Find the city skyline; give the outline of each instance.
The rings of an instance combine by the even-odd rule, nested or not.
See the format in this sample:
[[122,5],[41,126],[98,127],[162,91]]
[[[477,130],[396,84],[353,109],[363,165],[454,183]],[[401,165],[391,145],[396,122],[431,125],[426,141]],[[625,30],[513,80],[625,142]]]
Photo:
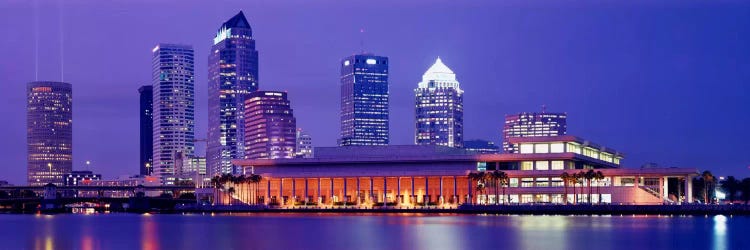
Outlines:
[[[452,62],[452,67],[457,67],[456,71],[462,72],[462,82],[472,83],[475,95],[467,96],[467,125],[465,138],[489,139],[498,142],[503,115],[537,110],[541,105],[546,104],[554,110],[568,112],[573,118],[569,120],[571,132],[598,141],[607,141],[615,147],[629,154],[625,166],[636,167],[645,162],[655,162],[668,166],[688,166],[711,170],[719,174],[741,174],[746,168],[748,159],[734,156],[728,160],[718,159],[720,151],[702,152],[703,156],[693,154],[703,145],[712,141],[715,136],[729,145],[740,145],[740,139],[747,138],[746,132],[735,129],[736,124],[743,124],[747,118],[739,117],[733,125],[717,124],[718,130],[728,131],[707,132],[710,126],[697,120],[703,116],[694,113],[714,113],[720,116],[741,110],[734,107],[747,107],[746,88],[735,78],[730,78],[731,85],[721,81],[724,77],[718,77],[719,83],[718,89],[702,89],[707,85],[687,86],[683,82],[679,85],[688,88],[682,92],[672,92],[679,79],[690,82],[690,79],[672,78],[677,73],[657,74],[647,68],[658,64],[650,61],[646,65],[632,66],[633,62],[639,62],[633,59],[622,61],[610,59],[605,60],[590,53],[586,57],[575,59],[589,70],[589,75],[565,74],[557,71],[556,67],[567,67],[567,69],[582,69],[571,65],[553,67],[543,63],[537,66],[542,69],[515,74],[509,78],[498,77],[498,72],[485,75],[479,72],[492,67],[480,65],[484,63],[503,66],[498,71],[504,74],[511,73],[513,68],[524,68],[523,65],[530,66],[532,62],[538,63],[537,59],[549,56],[558,60],[551,60],[560,64],[565,56],[544,49],[536,55],[527,51],[525,55],[530,57],[513,57],[509,60],[520,65],[516,66],[508,66],[503,63],[479,62],[472,55],[477,55],[472,49],[451,46],[450,43],[462,44],[462,38],[455,38],[459,41],[435,42],[432,47],[412,54],[397,52],[398,45],[393,45],[382,39],[367,40],[365,47],[375,47],[367,50],[378,51],[392,58],[396,56],[399,60],[391,59],[398,66],[392,65],[391,76],[395,78],[392,82],[392,116],[405,121],[390,125],[395,134],[390,137],[399,140],[390,144],[409,144],[411,131],[409,124],[413,123],[409,110],[412,106],[403,104],[411,101],[408,95],[412,94],[409,90],[421,72],[415,68],[422,68],[435,56],[440,55]],[[82,112],[74,115],[75,119],[76,141],[82,141],[84,146],[80,148],[77,143],[73,170],[81,170],[83,160],[91,159],[95,168],[98,166],[103,169],[95,169],[99,173],[105,172],[105,176],[115,176],[119,173],[137,173],[137,140],[123,142],[123,146],[107,145],[96,146],[86,138],[123,131],[130,131],[123,134],[135,137],[138,130],[126,127],[136,127],[137,119],[134,114],[137,104],[135,93],[130,93],[144,77],[140,77],[127,83],[116,83],[120,80],[111,81],[108,77],[106,82],[98,81],[99,85],[113,87],[109,89],[94,88],[105,94],[105,98],[95,99],[91,93],[76,91],[76,95],[81,95],[80,102],[76,102],[76,112]],[[337,59],[331,60],[329,58],[340,58],[357,50],[358,39],[356,34],[357,26],[345,35],[347,26],[330,33],[338,37],[350,37],[350,43],[355,45],[346,47],[346,42],[341,42],[334,39],[336,46],[344,46],[345,48],[325,51],[326,56],[315,60],[305,59],[311,63],[302,66],[314,68],[311,70],[301,69],[300,75],[305,76],[323,70],[325,74],[311,78],[297,78],[297,80],[282,80],[283,71],[290,69],[282,66],[281,61],[290,61],[288,57],[278,55],[280,48],[269,47],[269,54],[264,54],[263,60],[269,59],[269,64],[260,68],[274,73],[261,73],[271,78],[267,85],[273,89],[290,89],[290,99],[294,99],[295,113],[308,113],[317,109],[323,110],[316,116],[321,116],[321,122],[315,122],[310,115],[301,115],[298,122],[310,131],[319,146],[334,145],[336,136],[330,136],[338,133],[331,121],[335,119],[337,111],[336,105],[324,99],[337,99],[337,90],[318,92],[307,85],[322,86],[335,89]],[[706,76],[717,76],[717,72],[727,72],[717,66],[711,67],[708,62],[716,63],[717,58],[694,51],[681,51],[678,44],[676,48],[672,48],[660,55],[677,55],[668,59],[670,69],[687,70],[708,67],[711,73],[698,77],[698,83],[708,82]],[[147,39],[139,38],[134,47],[143,47],[143,39],[150,42],[171,41],[195,45],[198,60],[196,72],[202,75],[196,77],[196,89],[205,89],[206,84],[205,67],[205,60],[201,61],[208,53],[204,41],[210,32],[202,34],[194,30],[190,30],[191,37],[197,37],[201,39],[183,41],[178,37],[179,32],[169,33],[162,37],[152,34]],[[297,43],[305,43],[295,39],[285,40],[283,35],[273,33],[268,27],[273,25],[273,19],[266,14],[248,13],[251,23],[263,26],[263,35],[258,35],[259,40],[268,39],[266,45],[278,42],[287,49],[292,48]],[[28,65],[22,68],[18,66],[8,67],[26,73],[23,79],[13,76],[8,80],[17,85],[34,79],[33,64],[29,58],[33,58],[33,47],[30,51],[28,47],[20,52],[9,54],[13,56],[25,55],[26,59],[22,59],[20,65]],[[92,78],[81,76],[75,62],[90,58],[68,52],[67,72],[72,75],[71,82],[82,85],[76,90],[85,89],[92,82],[98,82]],[[241,9],[241,5],[237,4],[216,13],[198,18],[191,18],[191,22],[209,23],[214,26],[221,21]],[[85,124],[97,124],[103,122],[102,127],[107,127],[111,122],[105,122],[91,116],[97,114],[118,115],[128,113],[127,122],[122,122],[126,118],[116,119],[113,122],[126,124],[122,126],[114,126],[109,130]],[[11,117],[17,117],[19,93],[16,87],[1,96],[7,98],[12,105],[8,105],[3,111],[12,113]],[[602,74],[616,72],[641,72],[639,77],[626,78],[627,81],[607,81],[605,87]],[[612,131],[622,131],[626,128],[630,128],[645,118],[650,118],[654,124],[670,124],[670,128],[666,129],[652,125],[643,125],[635,135],[628,133],[612,133]],[[721,101],[704,104],[697,102],[680,103],[679,100],[705,95],[709,100],[713,97],[721,96],[725,93],[734,93],[734,95]],[[23,139],[10,135],[8,153],[11,159],[12,165],[23,165],[23,159],[15,156],[11,147],[23,144]],[[706,34],[725,35],[730,31],[735,32],[736,24],[722,30],[709,32],[706,28],[690,32],[686,31],[688,36],[697,36]],[[399,34],[399,31],[386,31],[380,26],[373,24],[371,30],[365,23],[366,34],[382,35]],[[499,89],[500,93],[507,92],[518,93],[518,97],[511,96],[499,102],[488,97],[498,98],[492,87]],[[106,158],[116,158],[111,154],[107,154],[108,151],[120,152],[131,160],[124,163],[118,163]],[[607,18],[586,16],[581,20],[587,20],[599,18],[623,25],[631,32],[636,32],[637,24],[628,25]],[[587,63],[587,59],[593,62],[606,61],[616,62],[617,69],[605,68]],[[735,53],[739,45],[730,42],[727,49],[712,45],[711,49],[724,54],[730,50]],[[532,35],[523,33],[518,34],[526,39],[512,38],[530,42],[532,46],[522,48],[538,48],[533,46],[535,42]],[[11,170],[9,175],[0,177],[18,183],[19,172]],[[666,32],[665,39],[655,41],[658,44],[674,40],[679,34]],[[74,36],[67,36],[66,44],[90,43]],[[121,105],[118,97],[107,101],[106,94],[127,97],[127,105]],[[729,66],[739,63],[741,59],[728,56],[730,62],[720,61],[720,65]],[[407,23],[408,28],[421,27],[431,30],[428,24],[416,22]],[[690,55],[707,57],[706,63],[697,62],[691,59]],[[205,115],[205,100],[201,100],[195,107]],[[55,79],[56,73],[43,73],[39,79]],[[672,26],[683,27],[677,24],[669,23],[651,30],[667,29]],[[624,45],[603,38],[606,43],[598,46],[609,46]],[[567,83],[566,87],[548,83],[554,80],[560,80]],[[15,125],[7,124],[8,131],[20,131],[16,128],[24,124]],[[130,74],[144,75],[143,67],[136,71],[126,70]],[[661,149],[673,143],[682,144],[665,151]],[[123,112],[108,110],[113,107],[129,108]],[[197,99],[206,99],[205,90],[201,90],[202,94],[196,94]],[[585,96],[586,100],[577,101],[574,93]],[[468,32],[464,36],[477,38],[483,36]],[[76,20],[68,20],[66,26],[75,27]],[[646,102],[626,102],[637,98],[645,98]],[[130,60],[128,64],[144,64],[144,60],[134,61]],[[702,48],[708,45],[694,43],[687,45]],[[617,59],[630,59],[620,54],[613,54]],[[473,23],[464,16],[457,16],[466,23]],[[202,127],[198,134],[205,134],[205,125],[198,125]],[[615,94],[607,96],[613,88],[620,91]],[[137,48],[140,54],[149,54],[142,48]],[[292,61],[301,62],[307,57],[299,57]],[[326,107],[312,109],[306,107],[320,105]],[[483,106],[493,107],[493,110],[476,108]],[[641,15],[651,18],[656,18],[645,13],[637,12]],[[175,21],[164,22],[164,25],[174,25]],[[320,96],[320,98],[305,97],[309,94]],[[717,23],[724,23],[723,19],[714,18]],[[626,38],[634,36],[633,34],[625,33]],[[573,87],[576,91],[567,91],[568,87]],[[593,47],[596,52],[604,47]],[[564,96],[548,98],[553,94]],[[205,116],[200,114],[198,120],[203,120]],[[119,140],[132,140],[125,136]],[[739,47],[743,51],[747,51],[747,47]],[[557,74],[562,74],[562,77],[551,77]],[[488,93],[481,93],[481,88],[485,89]],[[739,20],[747,23],[746,17]],[[572,45],[576,49],[580,50],[583,48]],[[554,15],[556,11],[546,10]],[[131,51],[136,48],[127,48],[126,51]],[[679,53],[693,53],[686,56]],[[401,127],[407,124],[405,132]],[[632,52],[634,47],[626,47]],[[692,13],[680,13],[685,16]],[[514,84],[513,79],[521,83]],[[9,18],[18,17],[11,14]],[[289,28],[291,24],[283,24]],[[565,14],[557,13],[558,17]],[[95,45],[92,51],[97,51]],[[8,65],[3,60],[3,66]],[[204,30],[202,27],[195,30]],[[648,45],[639,45],[648,48]],[[313,67],[319,64],[324,66]],[[122,91],[125,86],[128,90]],[[324,42],[329,40],[321,38]],[[466,56],[460,55],[467,52]],[[477,66],[476,70],[470,69]],[[83,122],[77,117],[82,117]],[[408,66],[412,62],[414,66]],[[180,10],[169,10],[177,12]],[[536,24],[525,24],[533,26]]]

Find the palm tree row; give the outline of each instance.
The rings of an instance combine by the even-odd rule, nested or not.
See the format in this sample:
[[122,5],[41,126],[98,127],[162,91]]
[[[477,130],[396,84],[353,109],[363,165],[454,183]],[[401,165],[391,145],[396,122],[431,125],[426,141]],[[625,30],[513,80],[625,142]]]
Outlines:
[[[263,178],[259,175],[254,174],[237,176],[229,174],[225,174],[218,176],[211,177],[211,183],[214,188],[215,197],[219,197],[217,191],[224,189],[228,194],[229,204],[232,205],[232,196],[238,189],[234,187],[239,187],[239,196],[245,198],[244,200],[248,203],[256,204],[257,202],[258,185]],[[222,201],[221,203],[227,204]]]
[[[593,194],[592,185],[592,180],[600,181],[604,179],[605,177],[601,171],[594,171],[592,168],[587,171],[582,171],[575,173],[571,174],[567,172],[563,172],[560,177],[562,179],[564,187],[564,203],[567,204],[568,202],[567,195],[568,197],[568,187],[571,183],[573,186],[573,198],[575,204],[579,201],[578,194],[583,194],[583,190],[584,186],[588,186],[588,194],[587,198],[589,204],[592,203],[592,192]],[[602,185],[597,184],[597,188],[596,191],[598,195],[598,199],[597,203],[601,203],[601,195],[600,188],[598,188]],[[580,184],[581,191],[576,193],[576,186]]]
[[[506,197],[505,189],[509,184],[510,179],[506,173],[498,170],[495,170],[491,172],[486,172],[482,171],[478,172],[472,172],[468,174],[468,179],[473,182],[477,182],[476,190],[478,195],[488,187],[494,187],[495,193],[495,204],[499,204],[500,197],[497,189],[502,188],[502,197]],[[508,195],[508,202],[509,200],[509,193]]]

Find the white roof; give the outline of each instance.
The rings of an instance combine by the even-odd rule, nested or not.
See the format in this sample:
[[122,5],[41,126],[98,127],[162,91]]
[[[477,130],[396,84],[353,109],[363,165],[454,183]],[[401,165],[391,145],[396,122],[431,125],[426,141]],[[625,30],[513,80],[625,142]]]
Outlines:
[[[431,88],[444,87],[454,88],[460,90],[459,83],[456,79],[456,75],[449,67],[445,65],[439,57],[438,57],[434,64],[423,74],[422,81],[418,84],[419,88]],[[430,82],[434,82],[434,84],[430,87]]]

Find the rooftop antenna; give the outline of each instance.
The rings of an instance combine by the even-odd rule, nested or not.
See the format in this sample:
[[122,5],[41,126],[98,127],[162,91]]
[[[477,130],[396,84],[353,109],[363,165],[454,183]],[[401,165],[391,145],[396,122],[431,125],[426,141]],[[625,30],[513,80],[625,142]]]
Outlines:
[[38,12],[39,6],[38,0],[35,0],[34,3],[34,55],[35,77],[35,81],[38,81],[39,63],[39,16]]
[[61,77],[61,82],[64,82],[64,52],[63,33],[64,35],[63,28],[63,7],[62,0],[58,0],[58,14],[59,22],[58,20],[59,28],[59,35],[60,49],[60,53],[61,73],[60,71]]
[[360,28],[360,49],[362,54],[364,54],[365,53],[364,48],[364,28]]

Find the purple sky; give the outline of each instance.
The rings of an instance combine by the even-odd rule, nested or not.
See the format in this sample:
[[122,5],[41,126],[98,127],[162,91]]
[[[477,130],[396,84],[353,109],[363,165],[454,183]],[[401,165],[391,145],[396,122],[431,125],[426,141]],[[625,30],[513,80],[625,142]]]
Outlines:
[[[84,161],[92,160],[92,169],[110,178],[138,172],[138,86],[151,83],[151,49],[159,42],[193,44],[196,54],[196,83],[197,137],[205,138],[207,119],[207,53],[219,24],[243,9],[252,26],[260,56],[260,89],[288,90],[299,126],[310,132],[316,146],[333,146],[339,133],[339,110],[338,63],[341,58],[359,51],[361,38],[367,51],[390,57],[391,137],[392,144],[413,144],[413,91],[424,72],[438,56],[455,71],[465,93],[465,138],[490,139],[498,143],[504,114],[538,110],[545,103],[550,111],[568,112],[568,132],[626,153],[625,166],[637,167],[646,162],[655,162],[663,166],[693,167],[712,170],[715,174],[748,176],[750,137],[750,3],[662,1],[658,4],[605,1],[541,1],[521,2],[459,1],[329,1],[197,1],[68,1],[62,9],[62,27],[64,35],[64,78],[74,87],[74,169],[82,169]],[[4,119],[0,124],[0,155],[4,161],[0,178],[22,184],[26,171],[25,130],[25,83],[34,80],[34,1],[0,0],[0,81],[0,113]],[[39,80],[60,80],[59,1],[39,1]]]

